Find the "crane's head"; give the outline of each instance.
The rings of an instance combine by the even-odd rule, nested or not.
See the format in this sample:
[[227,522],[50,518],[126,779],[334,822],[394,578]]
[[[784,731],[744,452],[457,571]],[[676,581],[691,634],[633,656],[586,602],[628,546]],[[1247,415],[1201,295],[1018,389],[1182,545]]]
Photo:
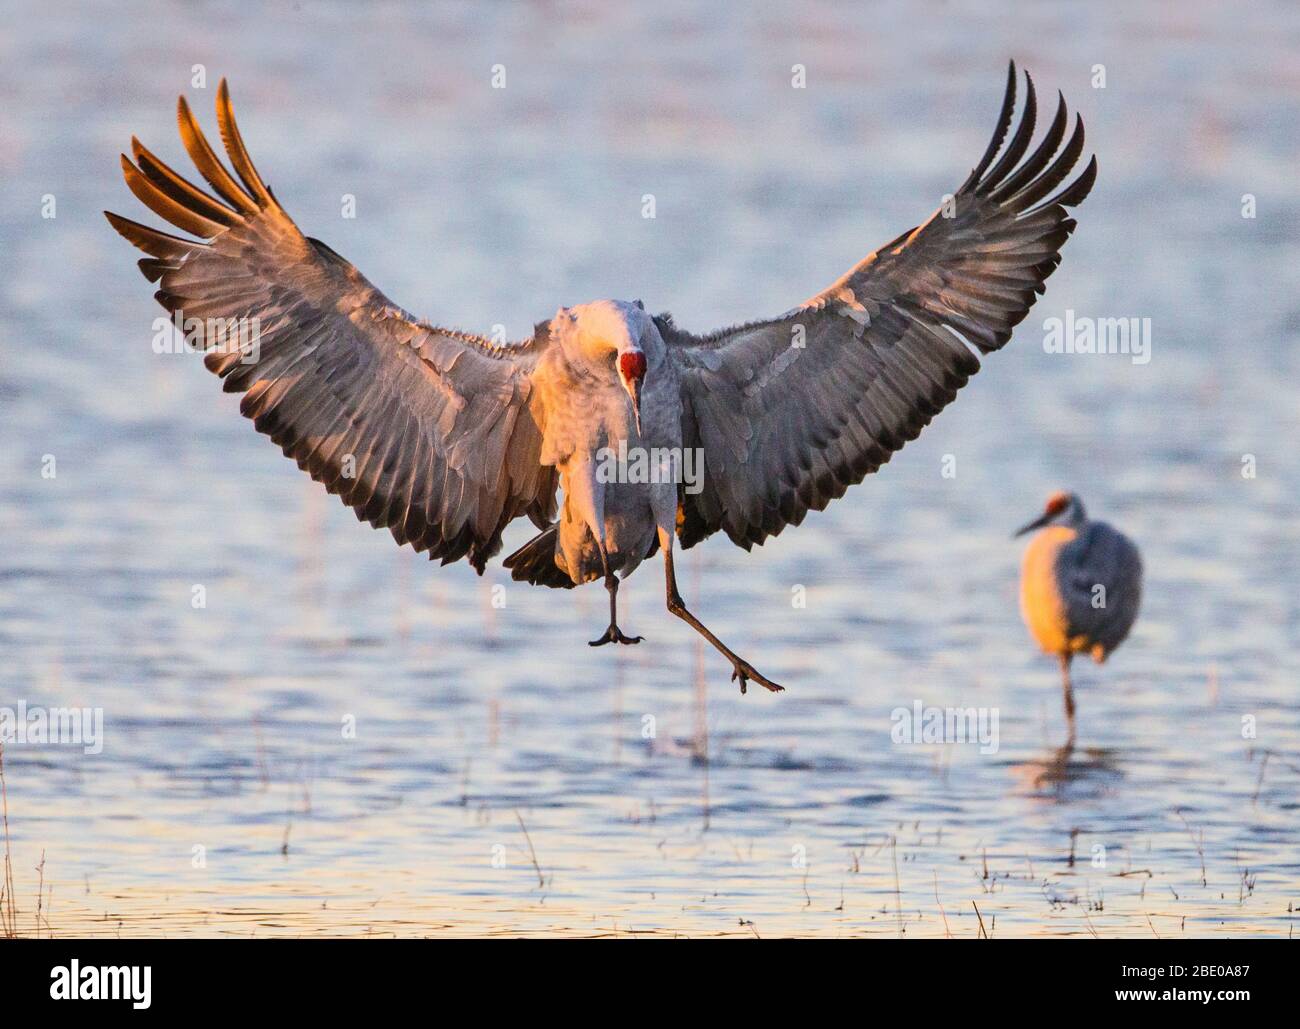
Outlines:
[[640,402],[642,385],[647,369],[647,360],[644,352],[639,349],[624,351],[618,354],[617,364],[620,380],[630,399],[638,435],[641,434]]
[[642,387],[652,362],[657,364],[662,341],[651,317],[647,315],[641,302],[603,300],[561,309],[553,323],[559,326],[559,337],[569,359],[580,361],[598,375],[613,373],[628,396],[638,434],[642,433],[640,408]]
[[1038,518],[1019,529],[1014,535],[1017,537],[1044,527],[1050,524],[1077,525],[1086,519],[1086,515],[1082,502],[1076,494],[1063,491],[1056,491],[1048,498],[1042,514]]

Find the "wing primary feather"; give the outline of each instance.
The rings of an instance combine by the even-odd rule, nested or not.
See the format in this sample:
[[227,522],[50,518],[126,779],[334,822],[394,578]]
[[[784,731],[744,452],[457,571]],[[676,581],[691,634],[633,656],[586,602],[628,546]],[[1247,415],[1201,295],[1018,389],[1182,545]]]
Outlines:
[[1036,204],[1055,189],[1065,178],[1076,163],[1084,147],[1085,135],[1082,118],[1076,114],[1075,129],[1066,145],[1048,170],[1019,192],[1008,199],[1006,203],[1024,211]]
[[143,203],[156,213],[177,227],[202,237],[212,238],[226,227],[200,215],[174,200],[142,174],[126,155],[122,154],[120,158],[125,179],[133,194]]
[[236,209],[246,215],[258,214],[258,206],[240,187],[222,164],[205,137],[184,96],[179,96],[177,107],[177,118],[179,131],[184,145],[195,166],[216,192]]
[[139,249],[157,258],[172,259],[182,257],[197,249],[202,250],[208,248],[208,244],[198,240],[188,239],[159,231],[126,218],[109,211],[104,211],[105,217],[116,231]]
[[1000,203],[1012,196],[1035,178],[1047,165],[1059,146],[1064,134],[1068,119],[1068,111],[1062,94],[1058,93],[1058,108],[1051,124],[1042,141],[1026,161],[1003,183],[990,194],[990,198]]
[[190,183],[150,152],[137,138],[132,136],[132,151],[141,172],[160,189],[177,201],[204,217],[230,227],[238,222],[238,214]]
[[1016,68],[1013,59],[1009,63],[1006,90],[1001,111],[1000,111],[996,130],[982,158],[958,192],[964,192],[978,181],[996,154],[1009,127],[1015,103]]
[[276,207],[274,199],[258,174],[243,142],[233,112],[227,83],[224,77],[220,83],[216,100],[217,117],[222,138],[232,165],[250,194],[259,202],[259,206]]
[[1076,206],[1082,202],[1089,194],[1095,182],[1098,168],[1095,154],[1083,173],[1070,186],[1038,208],[1034,211],[1057,205],[1065,207]]
[[1006,174],[1012,170],[1028,148],[1036,123],[1037,108],[1035,91],[1031,76],[1025,72],[1026,92],[1025,105],[1018,128],[1002,156],[979,184],[982,189],[992,189]]

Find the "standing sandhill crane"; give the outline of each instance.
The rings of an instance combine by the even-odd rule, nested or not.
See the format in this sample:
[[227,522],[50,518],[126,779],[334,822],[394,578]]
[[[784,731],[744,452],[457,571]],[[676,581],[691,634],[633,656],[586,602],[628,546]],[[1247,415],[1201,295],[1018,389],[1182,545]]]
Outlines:
[[[387,298],[330,247],[301,233],[254,167],[236,125],[225,80],[216,94],[217,120],[234,175],[219,161],[182,96],[177,114],[184,147],[213,193],[194,187],[133,138],[133,160],[121,157],[127,184],[144,205],[196,239],[167,234],[107,212],[112,227],[148,254],[139,267],[228,390],[245,394],[239,409],[288,456],[365,520],[445,564],[465,557],[481,575],[511,521],[526,514],[541,532],[504,562],[517,580],[563,589],[602,578],[609,594],[610,626],[593,644],[637,643],[617,626],[617,585],[658,549],[664,554],[668,609],[705,637],[732,665],[732,679],[781,690],[716,638],[685,606],[674,577],[673,542],[687,549],[720,530],[746,551],[842,495],[918,434],[981,366],[977,356],[1001,349],[1040,293],[1076,223],[1065,210],[1086,198],[1096,177],[1096,159],[1062,189],[1084,150],[1081,118],[1063,145],[1069,118],[1063,98],[1042,141],[1030,152],[1037,107],[1029,76],[1022,116],[1008,142],[1018,79],[1012,63],[995,135],[977,166],[938,212],[867,257],[826,290],[778,317],[695,336],[635,302],[605,300],[561,309],[524,340],[505,344],[418,320]],[[644,453],[665,476],[608,475],[605,454]],[[683,454],[702,455],[703,473],[684,483]],[[254,327],[232,346],[226,333],[232,322]],[[557,486],[565,495],[557,522]]]
[[1068,727],[1067,748],[1072,747],[1076,736],[1075,709],[1070,672],[1071,661],[1075,653],[1087,652],[1100,664],[1126,639],[1137,616],[1141,597],[1142,564],[1138,549],[1128,538],[1104,522],[1089,520],[1081,500],[1074,493],[1056,492],[1050,496],[1040,517],[1018,530],[1016,537],[1039,529],[1024,552],[1021,582],[1021,608],[1026,625],[1044,652],[1059,657]]

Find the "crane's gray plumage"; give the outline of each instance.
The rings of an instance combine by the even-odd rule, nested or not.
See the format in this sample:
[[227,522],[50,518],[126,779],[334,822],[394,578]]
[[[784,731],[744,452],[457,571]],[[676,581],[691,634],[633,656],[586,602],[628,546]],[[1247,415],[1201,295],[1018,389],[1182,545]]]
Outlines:
[[1060,660],[1071,744],[1074,738],[1074,705],[1069,667],[1075,653],[1088,653],[1100,664],[1126,639],[1136,619],[1141,602],[1142,564],[1138,549],[1127,537],[1104,522],[1090,520],[1078,495],[1060,491],[1050,496],[1041,516],[1016,533],[1036,532],[1025,551],[1021,579],[1021,606],[1025,622],[1041,648]]
[[953,197],[952,218],[940,211],[869,256],[830,287],[784,316],[699,337],[680,331],[665,317],[659,325],[682,366],[686,445],[701,445],[707,454],[705,490],[686,499],[681,541],[685,548],[719,530],[746,549],[820,509],[882,465],[944,408],[981,365],[967,343],[985,355],[1002,347],[1043,289],[1075,224],[1064,209],[1085,199],[1097,174],[1095,157],[1071,186],[1049,199],[1081,156],[1085,136],[1081,119],[1055,161],[1068,119],[1063,97],[1042,144],[1017,168],[1033,133],[1037,105],[1032,81],[1026,75],[1026,103],[1019,126],[1001,159],[989,167],[1012,120],[1016,81],[1012,63],[997,131],[983,158]]
[[[1056,570],[1058,586],[1062,593],[1068,620],[1067,635],[1087,643],[1080,647],[1102,661],[1126,639],[1136,618],[1141,598],[1141,560],[1136,548],[1128,538],[1103,522],[1087,522],[1074,540],[1062,547],[1057,555]],[[1103,595],[1098,588],[1104,591],[1106,603],[1101,607],[1096,599]]]
[[127,184],[142,202],[185,231],[212,238],[206,243],[171,236],[106,212],[115,229],[151,256],[139,263],[163,307],[188,319],[257,319],[257,359],[248,361],[241,350],[212,339],[205,364],[224,379],[224,390],[244,393],[240,411],[315,479],[353,508],[359,518],[389,529],[397,540],[449,562],[466,556],[481,573],[509,521],[525,513],[544,526],[555,513],[556,470],[540,463],[542,434],[530,376],[541,348],[535,340],[507,346],[422,323],[393,304],[346,261],[320,242],[303,236],[256,173],[239,136],[224,79],[216,97],[221,133],[242,187],[219,164],[185,102],[179,100],[178,119],[187,151],[224,204],[193,187],[133,139],[134,164],[122,155]]
[[[208,144],[183,97],[177,112],[182,141],[212,194],[193,186],[133,139],[134,160],[122,157],[127,184],[142,202],[196,240],[167,234],[108,213],[112,226],[150,256],[139,263],[165,309],[189,319],[256,319],[256,348],[250,353],[201,335],[207,366],[243,397],[240,409],[289,456],[365,520],[444,563],[466,557],[481,574],[511,520],[526,514],[542,532],[504,563],[517,579],[561,588],[603,577],[611,597],[611,628],[598,642],[637,642],[616,629],[617,582],[657,549],[664,550],[669,607],[728,656],[737,678],[779,689],[725,647],[684,608],[672,573],[673,542],[687,548],[719,530],[747,549],[826,505],[912,440],[979,368],[978,357],[1004,345],[1061,259],[1058,252],[1076,224],[1065,211],[1085,199],[1096,176],[1095,157],[1073,183],[1061,188],[1084,151],[1081,119],[1063,146],[1068,119],[1063,98],[1041,143],[1029,152],[1038,107],[1029,75],[1021,121],[1004,148],[1014,111],[1017,77],[1012,63],[995,138],[949,205],[868,257],[823,293],[779,317],[697,337],[635,303],[603,301],[562,309],[526,340],[504,344],[419,321],[377,291],[352,265],[317,240],[303,236],[256,171],[236,125],[224,79],[217,93],[217,118],[233,176]],[[623,442],[647,448],[698,448],[704,455],[703,489],[696,494],[672,483],[603,482],[595,470],[596,452]],[[557,519],[556,488],[566,497]]]

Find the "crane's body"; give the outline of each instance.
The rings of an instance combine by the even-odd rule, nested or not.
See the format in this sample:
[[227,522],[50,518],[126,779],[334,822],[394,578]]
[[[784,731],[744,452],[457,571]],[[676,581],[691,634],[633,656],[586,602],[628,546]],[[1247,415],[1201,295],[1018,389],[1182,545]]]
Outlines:
[[[540,362],[534,380],[549,414],[543,433],[542,460],[556,465],[564,498],[554,562],[576,585],[619,572],[626,579],[655,547],[657,529],[674,532],[678,499],[677,481],[633,482],[610,476],[608,455],[639,448],[649,451],[679,451],[682,445],[680,383],[654,322],[636,302],[600,301],[561,311],[551,323],[558,342]],[[646,367],[639,403],[640,425],[629,404],[628,391],[618,380],[609,381],[609,352],[588,352],[583,343],[587,338],[614,342],[616,362],[624,355],[643,354]]]
[[[781,315],[698,336],[678,328],[668,314],[648,315],[640,302],[603,301],[561,308],[527,338],[506,344],[421,321],[396,305],[328,245],[303,235],[255,169],[237,126],[224,79],[216,93],[217,116],[232,174],[210,145],[182,96],[177,121],[185,149],[212,193],[186,180],[134,139],[122,171],[136,198],[190,237],[173,235],[106,212],[114,228],[149,256],[138,263],[164,308],[187,321],[254,324],[257,345],[232,347],[220,332],[195,339],[227,391],[245,394],[239,409],[305,471],[372,525],[445,564],[465,557],[481,575],[511,521],[526,516],[541,532],[503,562],[516,580],[561,589],[602,578],[610,596],[610,627],[593,645],[640,642],[617,627],[617,585],[657,549],[663,551],[667,607],[708,639],[732,664],[732,679],[782,689],[725,646],[687,610],[676,585],[672,555],[720,532],[747,550],[819,510],[876,469],[923,429],[980,367],[979,357],[1003,347],[1060,261],[1060,249],[1076,225],[1065,209],[1083,202],[1096,178],[1095,158],[1067,185],[1084,149],[1082,120],[1066,135],[1069,119],[1063,97],[1044,136],[1031,151],[1038,102],[1029,76],[1020,121],[1011,133],[1018,77],[1012,63],[995,134],[984,155],[942,210],[865,258],[827,289]],[[678,455],[676,474],[635,480],[606,475],[601,456],[625,448]],[[681,482],[687,452],[703,456],[698,482]]]
[[1079,497],[1059,491],[1050,497],[1041,516],[1019,532],[1035,532],[1024,553],[1021,576],[1021,611],[1027,627],[1042,650],[1060,661],[1070,744],[1075,739],[1075,712],[1070,665],[1075,654],[1086,653],[1100,664],[1126,639],[1136,619],[1141,601],[1142,569],[1140,554],[1132,541],[1106,523],[1090,520]]

